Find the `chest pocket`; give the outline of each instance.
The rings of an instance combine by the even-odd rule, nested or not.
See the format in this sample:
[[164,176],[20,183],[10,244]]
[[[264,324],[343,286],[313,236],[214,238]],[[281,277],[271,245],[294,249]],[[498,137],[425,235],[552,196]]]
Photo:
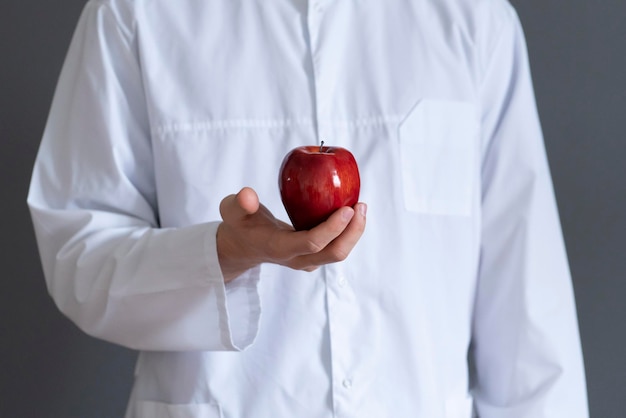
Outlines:
[[471,214],[473,198],[477,180],[476,170],[478,166],[478,137],[479,127],[476,107],[473,103],[436,100],[420,100],[399,125],[399,147],[401,154],[401,166],[405,206],[407,210],[418,213],[442,215],[468,216]]

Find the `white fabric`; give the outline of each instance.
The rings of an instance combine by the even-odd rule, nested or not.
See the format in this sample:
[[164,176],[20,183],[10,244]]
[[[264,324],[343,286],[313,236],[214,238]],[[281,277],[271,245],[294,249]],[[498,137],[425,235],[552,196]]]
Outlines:
[[[37,160],[28,197],[49,291],[63,313],[93,336],[141,351],[128,417],[379,417],[469,418],[474,408],[481,418],[587,417],[585,379],[571,282],[533,92],[522,31],[514,10],[502,0],[241,0],[92,0],[86,5],[67,56]],[[224,286],[216,255],[215,238],[221,198],[250,185],[278,218],[288,219],[279,199],[277,180],[281,159],[292,147],[320,142],[352,149],[362,172],[362,199],[369,207],[366,232],[348,259],[308,274],[266,264]],[[468,371],[468,349],[476,371]]]

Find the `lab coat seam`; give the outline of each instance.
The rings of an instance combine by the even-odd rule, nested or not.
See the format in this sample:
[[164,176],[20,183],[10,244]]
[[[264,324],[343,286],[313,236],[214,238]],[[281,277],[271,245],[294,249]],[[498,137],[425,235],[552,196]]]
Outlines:
[[[166,123],[153,126],[152,131],[153,135],[162,137],[166,137],[173,134],[184,133],[192,133],[211,132],[231,130],[274,129],[283,129],[300,126],[312,126],[315,124],[314,120],[309,118],[261,119],[240,119],[235,118],[231,119],[223,119],[192,122],[180,122]],[[333,120],[331,119],[319,120],[318,124],[332,128],[347,129],[357,129],[389,125],[396,125],[401,122],[404,116],[400,114],[389,114],[385,115],[366,117],[359,117],[351,119],[341,119]]]
[[136,20],[133,14],[129,27],[120,21],[120,11],[115,10],[110,0],[91,0],[87,3],[97,7],[100,6],[106,9],[110,13],[112,14],[114,20],[117,27],[123,34],[123,35],[129,43],[132,43],[134,36],[134,29],[136,25]]
[[282,129],[293,126],[308,126],[313,124],[313,121],[309,119],[223,119],[219,120],[211,120],[192,122],[177,122],[155,126],[152,130],[155,135],[164,137],[171,134],[184,133],[220,131],[242,129]]
[[485,62],[481,66],[479,85],[479,89],[481,92],[485,81],[485,74],[487,70],[491,65],[492,62],[495,58],[497,48],[500,43],[506,41],[506,37],[503,35],[506,29],[508,22],[508,27],[511,27],[515,25],[514,21],[516,16],[515,12],[509,9],[508,20],[501,22],[497,29],[493,33],[492,42],[489,43],[485,57]]
[[368,117],[363,117],[351,119],[337,120],[320,120],[319,124],[323,126],[327,126],[335,128],[342,128],[355,129],[380,126],[389,125],[398,125],[403,119],[405,115],[397,114],[390,114],[388,115],[384,115]]

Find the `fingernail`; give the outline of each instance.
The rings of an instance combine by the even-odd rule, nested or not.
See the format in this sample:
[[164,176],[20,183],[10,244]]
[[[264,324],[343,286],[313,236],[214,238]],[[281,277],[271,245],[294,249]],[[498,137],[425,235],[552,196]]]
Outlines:
[[367,213],[367,205],[363,203],[358,205],[358,211],[361,216],[365,217]]

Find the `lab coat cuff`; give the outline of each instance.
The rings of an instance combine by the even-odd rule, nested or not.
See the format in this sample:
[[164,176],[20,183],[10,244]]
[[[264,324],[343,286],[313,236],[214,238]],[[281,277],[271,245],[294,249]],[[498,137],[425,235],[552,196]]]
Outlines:
[[228,283],[225,283],[221,270],[217,253],[216,236],[219,222],[209,223],[205,243],[206,255],[210,274],[213,280],[219,281],[218,300],[218,307],[220,314],[220,333],[222,344],[226,350],[240,351],[250,346],[254,341],[258,332],[261,311],[260,298],[258,288],[261,266],[254,267]]

